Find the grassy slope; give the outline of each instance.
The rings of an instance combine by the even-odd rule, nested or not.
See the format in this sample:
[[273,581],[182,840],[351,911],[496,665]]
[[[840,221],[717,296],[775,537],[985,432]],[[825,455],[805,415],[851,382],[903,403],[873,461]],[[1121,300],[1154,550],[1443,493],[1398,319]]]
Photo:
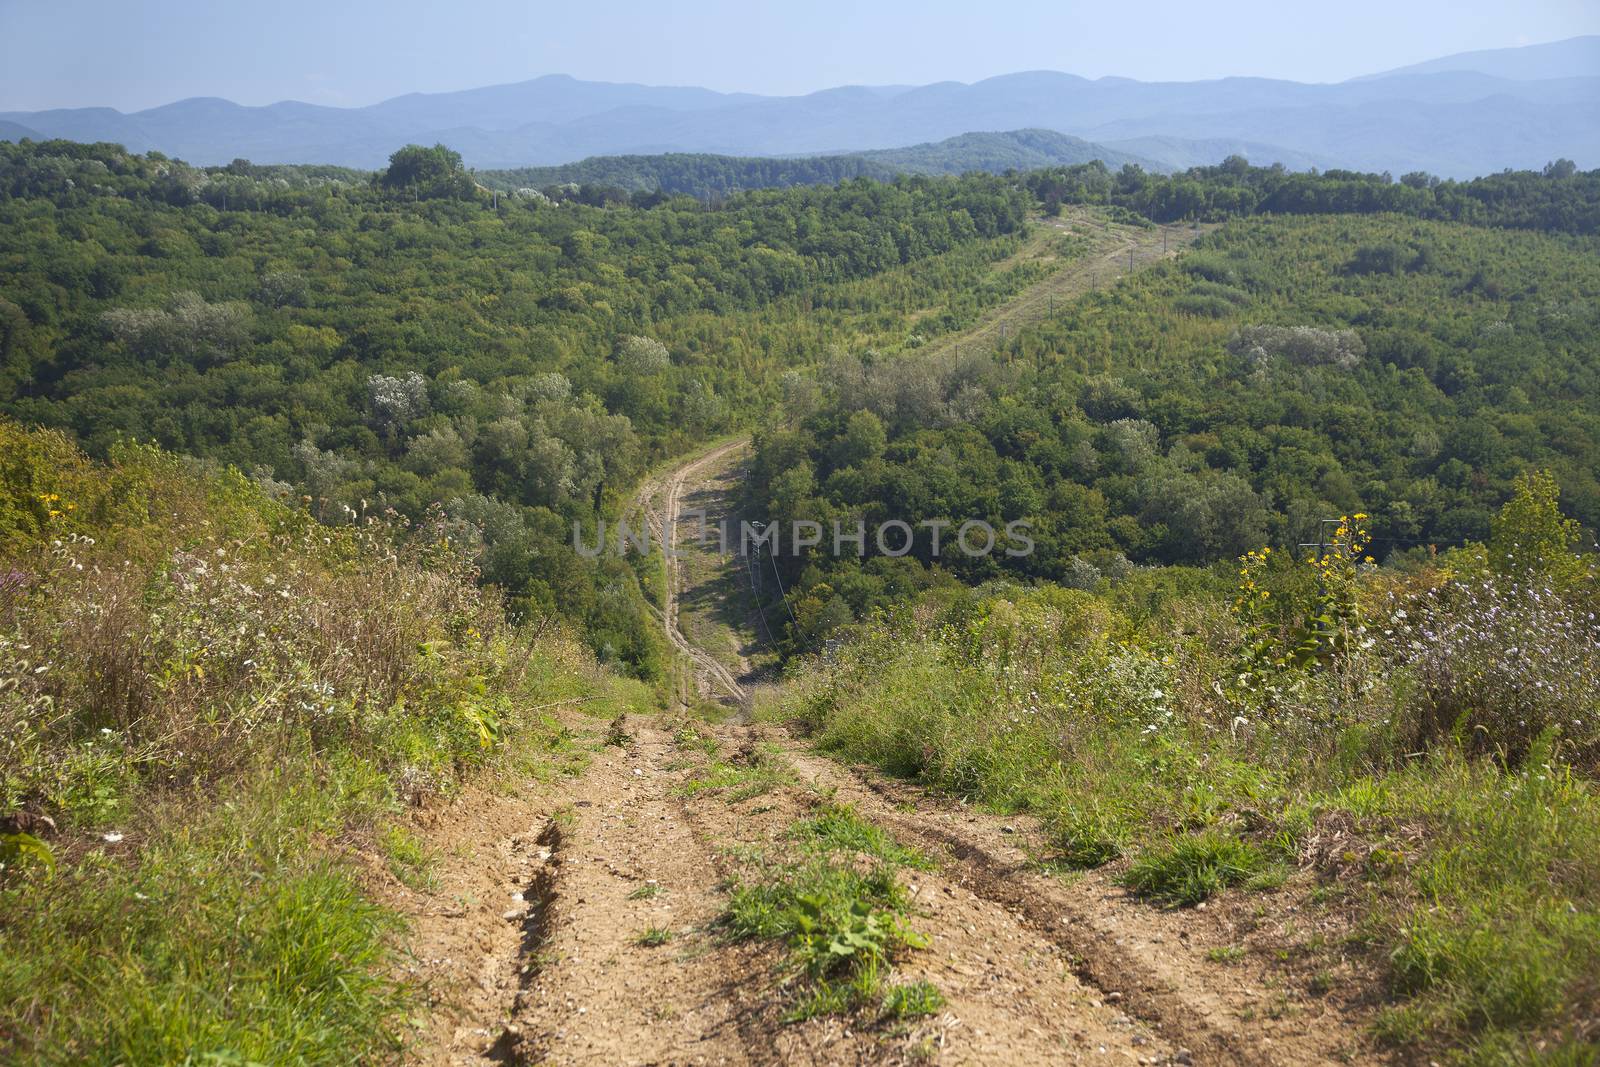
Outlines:
[[560,635],[534,639],[506,627],[497,600],[473,586],[470,571],[437,539],[385,527],[325,528],[266,498],[246,479],[146,449],[123,449],[108,466],[88,463],[62,438],[0,424],[0,706],[0,815],[49,817],[56,825],[0,839],[0,1057],[11,1063],[344,1062],[397,1048],[417,999],[392,965],[398,919],[369,897],[355,852],[381,853],[397,873],[422,878],[415,841],[390,820],[406,805],[497,767],[524,773],[552,770],[569,757],[563,731],[532,706],[584,695],[617,706],[642,695],[596,670],[577,645]]
[[[1084,868],[1111,864],[1129,888],[1163,906],[1185,906],[1234,887],[1262,892],[1293,881],[1309,912],[1340,919],[1352,950],[1385,978],[1388,1004],[1378,1023],[1380,1035],[1407,1053],[1472,1062],[1594,1063],[1592,1022],[1600,1011],[1600,799],[1592,783],[1595,698],[1580,674],[1600,663],[1600,638],[1582,633],[1571,642],[1537,633],[1525,598],[1503,601],[1536,664],[1519,682],[1526,692],[1551,692],[1505,716],[1501,632],[1441,634],[1452,621],[1470,620],[1495,579],[1481,576],[1482,558],[1465,553],[1445,566],[1413,577],[1368,573],[1358,579],[1363,640],[1336,660],[1270,669],[1271,697],[1240,689],[1243,669],[1265,680],[1248,615],[1230,612],[1228,580],[1214,573],[1150,570],[1097,593],[1004,587],[939,595],[865,628],[832,662],[801,671],[783,702],[767,710],[809,730],[823,749],[1008,811],[1035,811],[1051,831],[1056,863]],[[1321,611],[1291,563],[1261,588]],[[1597,580],[1570,570],[1563,596],[1574,611],[1592,610]],[[1410,637],[1436,627],[1446,651],[1407,649]],[[1460,710],[1460,719],[1429,728],[1440,706]],[[1419,631],[1390,616],[1407,604]]]

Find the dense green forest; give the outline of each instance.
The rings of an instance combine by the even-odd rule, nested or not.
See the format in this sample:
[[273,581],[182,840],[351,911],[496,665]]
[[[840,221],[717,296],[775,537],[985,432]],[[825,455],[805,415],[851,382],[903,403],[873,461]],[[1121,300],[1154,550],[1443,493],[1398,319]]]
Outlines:
[[684,197],[638,209],[494,199],[465,178],[454,152],[407,148],[385,174],[358,180],[348,172],[236,166],[208,172],[110,147],[51,143],[0,147],[0,408],[27,422],[70,431],[96,455],[125,437],[235,464],[286,495],[303,495],[326,522],[391,508],[416,521],[437,504],[483,549],[483,570],[520,608],[563,613],[584,626],[597,647],[648,673],[656,639],[625,592],[633,577],[619,560],[582,561],[570,550],[572,522],[589,522],[653,460],[745,421],[777,400],[782,370],[814,363],[830,346],[869,343],[914,308],[941,311],[923,330],[968,320],[984,297],[977,281],[1013,249],[1025,226],[1026,192],[992,179],[921,179],[751,193],[712,210]]
[[[1565,509],[1592,529],[1600,525],[1600,259],[1594,239],[1490,229],[1381,214],[1237,220],[1204,238],[1180,260],[1144,271],[1007,340],[998,350],[930,363],[916,357],[841,357],[821,377],[826,395],[761,437],[751,493],[756,511],[776,521],[867,522],[983,519],[999,529],[1011,520],[1031,520],[1035,551],[1027,557],[942,555],[942,566],[971,581],[1007,572],[1089,588],[1135,564],[1203,564],[1235,558],[1257,545],[1317,542],[1321,518],[1370,511],[1379,557],[1482,540],[1515,475],[1530,467],[1550,467],[1561,481]],[[866,558],[786,557],[803,626],[814,638],[930,579],[933,531],[921,530],[911,556],[891,560],[869,543]]]
[[1568,159],[1551,162],[1542,172],[1508,171],[1465,181],[1441,180],[1424,173],[1408,173],[1397,181],[1389,175],[1333,170],[1322,172],[1291,172],[1280,166],[1255,167],[1236,155],[1213,167],[1197,167],[1178,175],[1152,175],[1128,164],[1115,173],[1099,162],[1035,171],[1024,178],[1029,189],[1052,214],[1061,203],[1116,205],[1156,221],[1217,220],[1251,214],[1394,213],[1487,225],[1589,234],[1600,232],[1600,171],[1580,172]]
[[[1558,470],[1574,515],[1596,524],[1594,245],[1600,177],[1565,165],[1460,183],[1348,173],[1298,174],[1231,161],[1167,178],[1095,163],[1015,175],[896,179],[745,192],[708,205],[682,195],[502,196],[477,184],[448,148],[406,147],[377,175],[323,167],[196,167],[107,145],[0,144],[0,409],[26,422],[70,431],[96,456],[126,438],[235,464],[331,523],[390,508],[416,522],[441,507],[518,610],[565,614],[606,654],[648,675],[661,651],[638,606],[634,572],[620,560],[583,561],[571,549],[572,523],[593,523],[651,462],[784,409],[792,424],[762,435],[754,504],[769,517],[1031,518],[1039,550],[1025,560],[956,561],[963,578],[1012,572],[1075,582],[1133,563],[1197,563],[1230,557],[1259,540],[1305,540],[1319,518],[1358,505],[1374,512],[1381,551],[1479,537],[1517,470],[1536,462]],[[908,360],[907,353],[1032,280],[1037,266],[1002,267],[1025,236],[1031,210],[1092,203],[1154,219],[1235,219],[1176,266],[1161,266],[1008,339],[999,352]],[[802,599],[834,625],[933,577],[912,557],[790,567]],[[820,367],[821,394],[791,373]]]
[[1054,131],[1030,129],[996,133],[969,133],[935,143],[834,155],[782,158],[743,157],[698,153],[593,157],[570,164],[477,172],[477,178],[490,188],[590,200],[656,194],[688,194],[698,198],[721,197],[743,190],[822,184],[828,185],[863,176],[886,182],[901,174],[956,175],[976,172],[1001,173],[1103,160],[1113,166],[1140,163],[1135,157]]

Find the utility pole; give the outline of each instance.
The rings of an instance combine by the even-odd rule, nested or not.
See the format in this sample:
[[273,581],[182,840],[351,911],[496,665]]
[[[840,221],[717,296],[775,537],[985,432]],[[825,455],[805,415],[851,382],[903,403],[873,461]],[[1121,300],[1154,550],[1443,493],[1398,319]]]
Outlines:
[[1321,519],[1319,523],[1318,535],[1320,540],[1316,543],[1302,543],[1297,546],[1302,549],[1313,548],[1317,549],[1315,560],[1318,565],[1319,579],[1319,590],[1325,592],[1325,584],[1321,576],[1322,572],[1320,565],[1323,559],[1327,556],[1329,549],[1327,534],[1330,523],[1335,527],[1341,524],[1342,519]]

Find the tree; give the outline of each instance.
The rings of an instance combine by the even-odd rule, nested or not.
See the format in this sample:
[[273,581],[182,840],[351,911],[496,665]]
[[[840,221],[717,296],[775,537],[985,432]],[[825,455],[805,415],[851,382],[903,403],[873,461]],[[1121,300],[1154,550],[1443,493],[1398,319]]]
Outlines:
[[1543,576],[1562,583],[1575,577],[1584,569],[1572,550],[1581,536],[1580,523],[1562,516],[1559,506],[1559,485],[1550,471],[1530,471],[1516,478],[1512,496],[1492,522],[1489,555],[1491,568],[1516,580]]
[[465,173],[461,155],[441,144],[428,148],[413,144],[401,148],[391,155],[388,168],[377,179],[385,189],[408,191],[419,197],[459,197],[472,195],[475,185]]

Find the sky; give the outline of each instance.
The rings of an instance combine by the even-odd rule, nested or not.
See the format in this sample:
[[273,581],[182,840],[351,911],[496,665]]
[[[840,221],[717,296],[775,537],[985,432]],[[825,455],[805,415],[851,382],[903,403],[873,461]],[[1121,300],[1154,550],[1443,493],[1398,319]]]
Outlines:
[[1334,82],[1460,51],[1538,43],[1600,32],[1598,0],[1349,0],[1300,5],[1287,0],[878,0],[791,0],[782,4],[744,0],[559,2],[380,0],[119,0],[0,0],[0,111],[107,105],[127,112],[193,96],[219,96],[253,106],[288,99],[356,107],[408,92],[465,89],[561,72],[585,79],[794,95],[843,84],[920,84],[944,80],[970,81],[1021,70],[1053,69],[1093,77],[1115,75],[1146,80],[1191,80],[1236,75]]

